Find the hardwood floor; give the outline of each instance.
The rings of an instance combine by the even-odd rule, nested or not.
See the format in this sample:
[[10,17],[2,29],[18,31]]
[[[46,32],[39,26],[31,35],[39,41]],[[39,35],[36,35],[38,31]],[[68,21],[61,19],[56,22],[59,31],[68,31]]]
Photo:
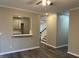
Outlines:
[[41,48],[32,50],[26,51],[15,53],[4,55],[0,57],[5,58],[78,58],[69,54],[67,54],[67,47],[65,47],[57,49],[52,48],[47,46],[43,44],[41,44]]

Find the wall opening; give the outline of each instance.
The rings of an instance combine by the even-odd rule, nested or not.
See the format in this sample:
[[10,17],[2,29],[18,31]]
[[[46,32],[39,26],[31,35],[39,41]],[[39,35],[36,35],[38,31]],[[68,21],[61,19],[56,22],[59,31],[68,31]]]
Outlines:
[[69,27],[69,12],[65,12],[63,13],[58,13],[57,28],[57,46],[64,47],[62,46],[67,46],[68,44],[68,39]]

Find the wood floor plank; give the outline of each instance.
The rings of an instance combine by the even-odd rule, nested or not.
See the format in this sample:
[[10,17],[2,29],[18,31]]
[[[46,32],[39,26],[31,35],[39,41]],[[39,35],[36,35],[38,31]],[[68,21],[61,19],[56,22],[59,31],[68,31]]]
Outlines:
[[4,55],[0,57],[3,58],[78,58],[69,54],[67,54],[67,49],[69,48],[66,47],[55,49],[47,46],[43,44],[41,44],[40,48],[32,50],[26,51],[15,53]]

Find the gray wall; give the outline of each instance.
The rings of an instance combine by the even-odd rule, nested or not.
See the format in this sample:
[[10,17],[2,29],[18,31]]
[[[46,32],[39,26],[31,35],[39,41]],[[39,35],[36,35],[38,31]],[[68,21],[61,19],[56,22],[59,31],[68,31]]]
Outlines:
[[[2,35],[0,35],[0,53],[8,52],[13,51],[24,49],[35,47],[39,46],[40,32],[40,19],[39,15],[31,13],[30,13],[23,11],[11,9],[5,8],[0,7],[0,33],[2,33]],[[12,21],[12,17],[14,16],[18,16],[31,17],[32,19],[32,30],[33,34],[32,37],[12,37],[12,24],[13,26]]]
[[70,23],[69,34],[68,47],[68,52],[75,54],[79,56],[79,9],[74,9],[76,10],[71,10],[70,13]]
[[62,14],[58,14],[57,18],[58,16],[57,23],[57,46],[60,46],[68,44],[68,38],[69,26],[69,15]]

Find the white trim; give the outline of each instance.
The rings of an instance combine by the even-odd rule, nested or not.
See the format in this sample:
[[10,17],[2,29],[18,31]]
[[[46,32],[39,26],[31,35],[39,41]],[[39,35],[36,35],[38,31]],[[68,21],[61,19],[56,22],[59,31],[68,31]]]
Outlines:
[[69,45],[67,44],[63,44],[65,45],[58,46],[55,48],[59,48],[64,47]]
[[14,37],[21,37],[26,36],[24,37],[32,36],[32,34],[21,34],[17,35],[11,35]]
[[70,11],[79,9],[79,7],[74,8],[70,9]]
[[24,51],[36,49],[41,47],[40,46],[36,46],[36,47],[29,48],[18,50],[8,52],[4,52],[0,53],[0,55],[3,55],[13,53]]
[[55,48],[59,48],[64,47],[69,45],[67,44],[59,46],[56,47],[49,44],[45,42],[41,42],[43,41],[40,42],[50,47]]
[[41,43],[42,43],[50,47],[55,48],[56,48],[56,47],[49,44],[41,41]]
[[73,55],[77,57],[79,57],[79,55],[75,53],[69,52],[69,51],[66,53]]
[[26,9],[24,9],[13,7],[8,6],[4,5],[0,5],[0,7],[8,8],[18,10],[29,12],[37,14],[43,14],[35,11],[34,11]]

